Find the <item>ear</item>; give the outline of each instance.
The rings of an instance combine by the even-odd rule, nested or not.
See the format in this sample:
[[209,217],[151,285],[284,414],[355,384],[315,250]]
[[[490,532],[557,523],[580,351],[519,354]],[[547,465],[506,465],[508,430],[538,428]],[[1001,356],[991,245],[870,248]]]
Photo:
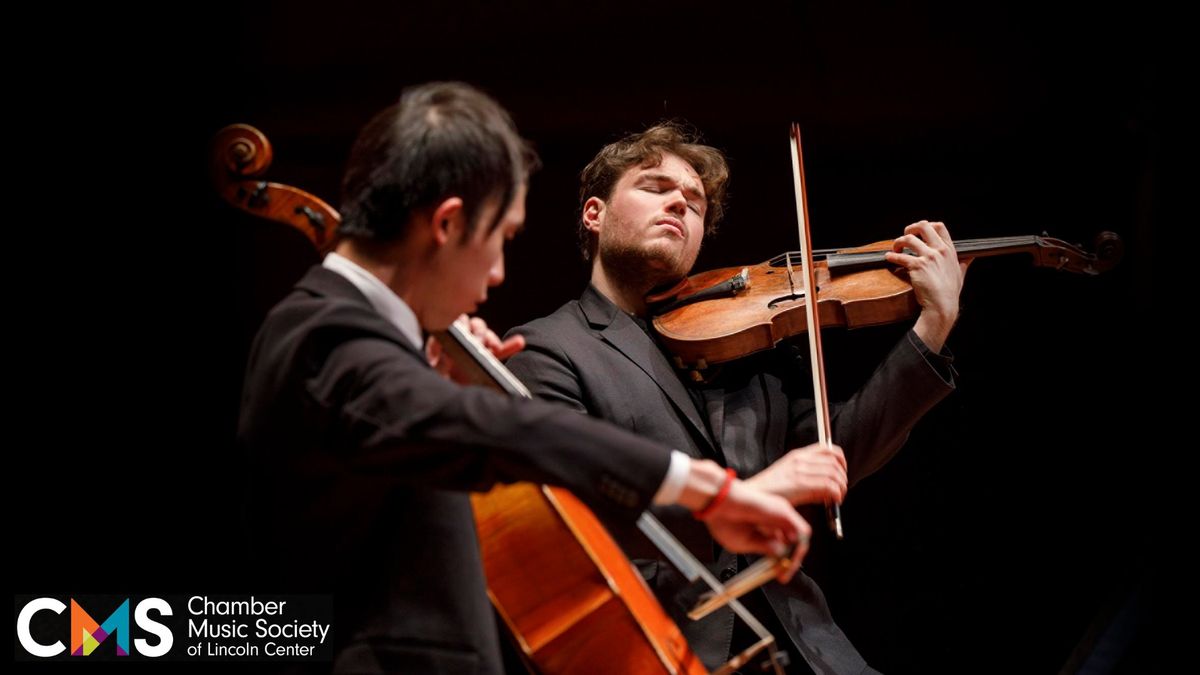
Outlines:
[[439,245],[444,245],[453,239],[461,239],[466,229],[465,214],[463,210],[463,200],[458,197],[449,197],[436,205],[432,211],[429,225],[432,229],[433,240]]
[[593,196],[588,199],[583,206],[581,218],[586,229],[591,232],[597,234],[599,233],[605,215],[606,205],[604,201],[597,197]]

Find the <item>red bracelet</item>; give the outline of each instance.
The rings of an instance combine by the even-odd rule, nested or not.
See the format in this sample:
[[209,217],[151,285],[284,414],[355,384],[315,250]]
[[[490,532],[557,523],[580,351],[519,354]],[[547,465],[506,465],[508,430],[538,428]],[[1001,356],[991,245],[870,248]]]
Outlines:
[[693,516],[699,520],[703,520],[712,514],[725,500],[729,493],[736,475],[736,471],[731,467],[726,467],[726,477],[718,492],[706,506],[699,510],[693,512]]

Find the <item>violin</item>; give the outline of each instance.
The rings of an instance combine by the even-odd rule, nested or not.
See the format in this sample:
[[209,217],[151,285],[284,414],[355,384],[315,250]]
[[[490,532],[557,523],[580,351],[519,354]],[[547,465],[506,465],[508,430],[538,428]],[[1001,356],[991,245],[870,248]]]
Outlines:
[[[653,324],[679,369],[693,371],[693,378],[710,366],[775,347],[781,340],[806,332],[805,295],[798,277],[804,269],[799,252],[786,252],[754,266],[721,268],[689,276],[673,288],[649,297],[654,313]],[[884,254],[892,250],[893,241],[886,240],[854,248],[815,250],[813,255],[819,325],[852,328],[889,324],[914,317],[920,309],[905,273],[885,261]],[[1093,254],[1063,241],[1045,236],[1021,236],[955,241],[955,247],[961,262],[983,257],[1018,254],[1030,255],[1035,266],[1094,276],[1112,268],[1123,255],[1123,243],[1117,234],[1105,231],[1096,236]]]

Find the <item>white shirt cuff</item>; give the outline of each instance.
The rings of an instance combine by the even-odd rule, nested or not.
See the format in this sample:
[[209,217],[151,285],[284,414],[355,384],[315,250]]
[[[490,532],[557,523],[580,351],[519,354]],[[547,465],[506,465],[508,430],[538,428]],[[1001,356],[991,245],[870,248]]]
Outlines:
[[682,494],[690,472],[691,458],[681,451],[673,450],[671,454],[669,468],[660,487],[654,496],[653,505],[667,505],[676,503]]

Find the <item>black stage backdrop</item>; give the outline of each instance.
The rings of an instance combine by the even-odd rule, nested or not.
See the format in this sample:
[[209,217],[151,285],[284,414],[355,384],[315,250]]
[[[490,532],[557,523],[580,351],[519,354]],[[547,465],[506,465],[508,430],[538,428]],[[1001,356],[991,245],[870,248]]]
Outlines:
[[[960,323],[949,341],[961,374],[960,390],[922,421],[897,459],[853,490],[845,505],[846,541],[819,540],[808,564],[827,591],[836,618],[874,667],[894,673],[1073,673],[1086,658],[1124,673],[1151,672],[1176,644],[1161,634],[1157,603],[1179,591],[1164,580],[1168,480],[1184,450],[1167,444],[1169,422],[1178,414],[1165,378],[1182,368],[1155,298],[1166,217],[1164,94],[1181,84],[1167,76],[1169,31],[1152,10],[1020,3],[607,3],[602,6],[528,1],[367,5],[296,2],[194,9],[20,13],[13,25],[38,37],[33,44],[7,45],[16,87],[8,171],[20,187],[11,193],[8,334],[15,385],[9,400],[10,560],[17,594],[256,592],[246,585],[239,513],[240,464],[233,443],[243,360],[258,319],[315,258],[296,235],[237,215],[216,202],[207,182],[207,140],[225,123],[254,123],[274,141],[276,161],[270,177],[336,201],[340,173],[356,130],[411,83],[456,78],[482,87],[508,108],[545,163],[530,187],[527,230],[510,246],[507,280],[480,313],[500,331],[549,312],[581,291],[589,273],[574,247],[578,172],[602,144],[664,118],[686,119],[731,158],[731,207],[720,233],[705,245],[697,268],[753,264],[796,245],[786,128],[793,119],[803,127],[814,245],[849,246],[893,237],[916,219],[944,220],[956,239],[1043,233],[1088,246],[1101,229],[1125,240],[1127,256],[1113,272],[1093,279],[1031,267],[1023,259],[980,260],[968,272]],[[827,368],[834,396],[846,396],[866,378],[905,326],[826,334]]]

